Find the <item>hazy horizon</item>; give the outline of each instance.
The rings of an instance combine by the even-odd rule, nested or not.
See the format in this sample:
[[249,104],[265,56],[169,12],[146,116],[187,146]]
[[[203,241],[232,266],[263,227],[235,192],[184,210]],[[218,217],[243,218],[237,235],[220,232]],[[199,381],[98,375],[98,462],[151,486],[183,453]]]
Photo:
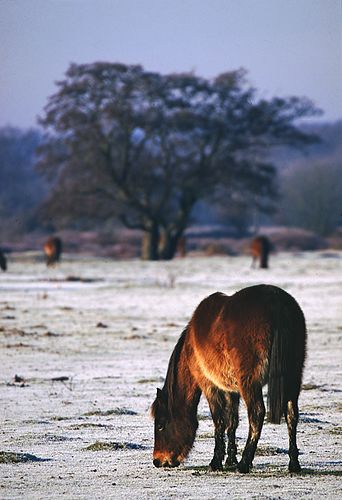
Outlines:
[[264,97],[297,95],[309,97],[324,112],[320,121],[334,121],[342,118],[341,0],[286,0],[238,0],[213,0],[209,3],[204,0],[124,0],[0,0],[0,52],[2,60],[2,70],[0,76],[0,126],[9,125],[21,127],[37,126],[36,117],[41,114],[49,96],[57,90],[54,82],[61,80],[70,63],[90,63],[98,61],[118,62],[143,65],[145,69],[165,73],[194,71],[198,75],[211,78],[223,72],[243,67],[247,70],[250,83],[258,89],[259,95]]

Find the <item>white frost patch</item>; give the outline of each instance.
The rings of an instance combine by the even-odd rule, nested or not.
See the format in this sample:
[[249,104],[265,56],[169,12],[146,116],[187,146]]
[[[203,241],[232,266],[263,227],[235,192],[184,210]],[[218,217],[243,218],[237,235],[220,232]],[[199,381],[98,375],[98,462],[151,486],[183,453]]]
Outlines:
[[[7,498],[168,498],[341,498],[342,462],[341,458],[342,330],[342,252],[328,257],[318,252],[272,255],[270,270],[251,269],[249,257],[188,258],[165,262],[116,261],[65,256],[59,268],[46,269],[44,263],[19,255],[9,259],[9,271],[0,275],[0,391],[1,451],[29,454],[49,461],[25,461],[18,463],[0,463],[0,498]],[[287,432],[285,424],[264,426],[252,473],[246,476],[235,473],[207,473],[206,468],[214,453],[213,428],[206,402],[202,400],[199,407],[200,424],[194,448],[187,462],[176,470],[158,470],[152,466],[153,423],[149,415],[149,407],[155,396],[156,387],[162,387],[169,357],[177,339],[200,300],[218,290],[231,294],[243,287],[259,283],[271,283],[284,288],[296,298],[304,310],[308,327],[308,353],[300,402],[301,419],[297,435],[303,474],[292,478],[287,471]],[[241,403],[238,445],[240,453],[247,436],[246,408]],[[103,450],[85,450],[95,442],[104,444]]]

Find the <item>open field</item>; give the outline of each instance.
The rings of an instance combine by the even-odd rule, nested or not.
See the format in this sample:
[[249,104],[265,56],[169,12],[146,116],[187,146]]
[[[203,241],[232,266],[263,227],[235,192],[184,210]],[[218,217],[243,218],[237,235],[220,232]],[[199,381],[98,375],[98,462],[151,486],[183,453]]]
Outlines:
[[[49,270],[31,254],[12,254],[8,272],[0,274],[0,499],[95,498],[179,499],[260,498],[342,498],[342,347],[342,252],[312,252],[308,253],[281,253],[272,257],[270,270],[251,269],[249,256],[176,259],[170,262],[115,261],[66,255],[59,267]],[[252,471],[248,476],[232,472],[213,473],[206,470],[214,449],[213,427],[206,402],[202,401],[199,408],[200,424],[194,448],[187,462],[177,469],[161,470],[152,466],[153,424],[148,412],[157,387],[162,385],[169,357],[177,339],[196,306],[202,298],[217,290],[230,294],[241,288],[258,283],[270,283],[283,287],[297,299],[306,314],[308,330],[308,353],[300,402],[300,421],[298,435],[302,473],[292,477],[287,471],[287,425],[265,424]],[[240,452],[247,435],[247,419],[243,403],[240,408],[240,424],[237,433]]]

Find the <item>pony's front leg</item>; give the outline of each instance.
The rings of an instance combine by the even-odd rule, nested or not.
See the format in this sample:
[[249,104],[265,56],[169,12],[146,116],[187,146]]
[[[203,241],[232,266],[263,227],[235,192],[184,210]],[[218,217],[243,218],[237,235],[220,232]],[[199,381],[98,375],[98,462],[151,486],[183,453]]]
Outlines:
[[223,466],[222,464],[224,459],[225,453],[225,425],[223,420],[219,418],[219,420],[215,422],[215,445],[214,454],[213,458],[210,463],[209,466],[212,471],[223,470]]
[[213,388],[206,392],[206,394],[215,428],[215,442],[214,455],[209,465],[209,466],[212,471],[223,470],[223,462],[225,454],[225,431],[226,427],[225,412],[226,401],[224,392],[216,388]]
[[261,432],[265,414],[265,406],[263,400],[261,386],[255,386],[247,389],[243,394],[247,406],[249,423],[249,432],[247,441],[241,460],[238,464],[238,470],[243,473],[249,472],[255,453],[257,445]]

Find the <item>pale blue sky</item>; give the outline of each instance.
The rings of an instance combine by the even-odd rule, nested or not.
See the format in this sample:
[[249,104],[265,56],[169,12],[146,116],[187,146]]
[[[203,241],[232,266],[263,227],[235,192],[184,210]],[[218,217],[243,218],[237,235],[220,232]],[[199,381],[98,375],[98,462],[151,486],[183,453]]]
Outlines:
[[261,96],[290,95],[308,96],[325,111],[324,120],[342,119],[342,63],[341,58],[342,0],[0,0],[0,126],[7,124],[25,127],[36,125],[36,116],[41,114],[48,96],[55,92],[54,82],[61,79],[70,62],[82,63],[100,61],[131,63],[141,63],[146,69],[164,73],[190,71],[205,77],[213,77],[222,72],[243,67],[248,70],[250,82],[259,89]]

